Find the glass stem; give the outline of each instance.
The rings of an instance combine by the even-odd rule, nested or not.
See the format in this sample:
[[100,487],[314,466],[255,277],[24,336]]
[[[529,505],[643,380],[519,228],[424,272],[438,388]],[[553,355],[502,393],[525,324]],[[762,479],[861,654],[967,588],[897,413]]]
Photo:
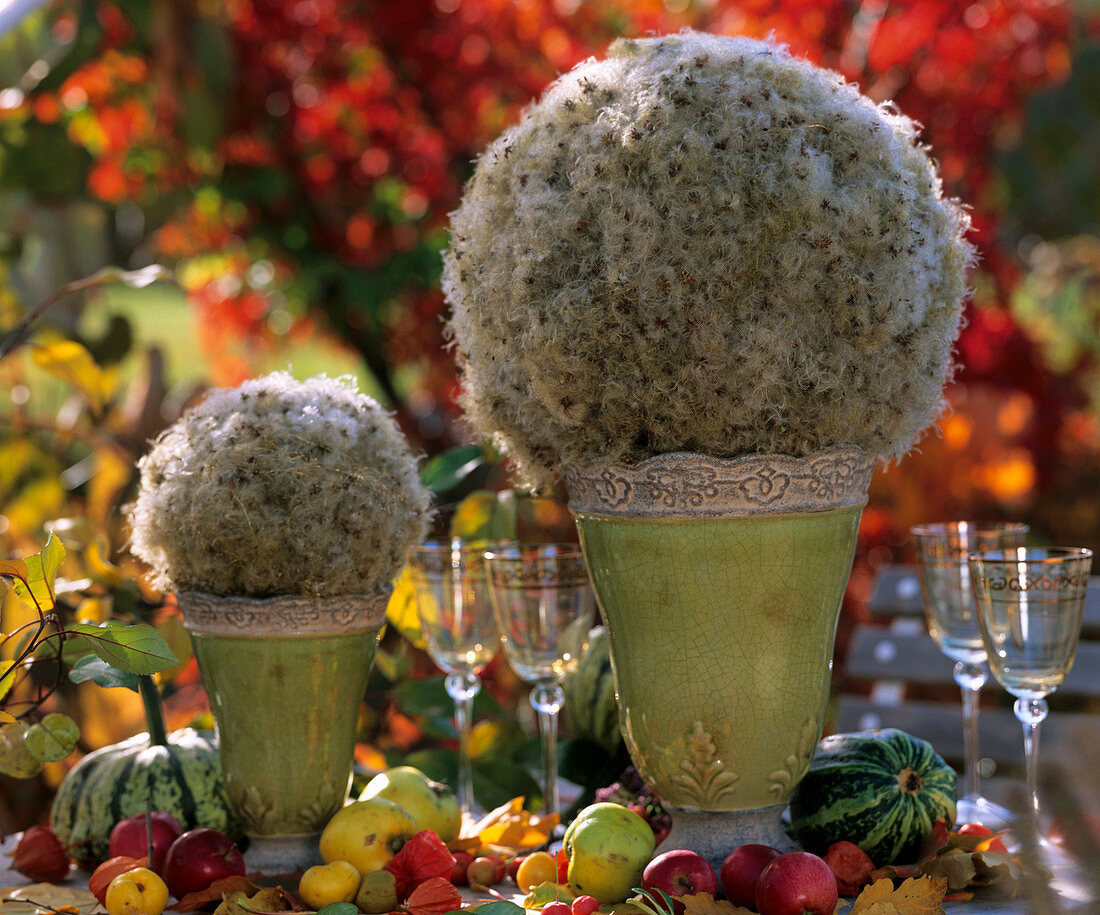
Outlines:
[[474,807],[470,753],[470,744],[473,700],[481,688],[480,680],[471,670],[447,674],[445,683],[447,691],[455,703],[455,721],[459,744],[457,796],[462,810],[465,814],[472,814]]
[[557,716],[564,703],[564,693],[561,686],[555,681],[541,681],[533,687],[530,696],[530,702],[538,715],[542,746],[544,783],[543,809],[546,815],[559,814],[556,749],[557,735]]
[[954,679],[961,689],[962,695],[964,766],[961,798],[976,799],[980,797],[979,782],[979,723],[980,691],[988,676],[983,665],[958,661],[954,668]]
[[1048,708],[1046,701],[1042,698],[1034,699],[1018,698],[1014,704],[1014,711],[1023,726],[1026,779],[1028,797],[1030,825],[1036,841],[1041,843],[1043,835],[1040,826],[1037,759],[1039,743],[1039,724],[1047,716]]

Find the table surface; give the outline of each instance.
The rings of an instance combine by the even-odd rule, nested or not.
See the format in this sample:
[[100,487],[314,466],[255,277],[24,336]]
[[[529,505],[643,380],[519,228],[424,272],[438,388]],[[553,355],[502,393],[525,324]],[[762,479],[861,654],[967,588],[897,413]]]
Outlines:
[[[1099,908],[1088,892],[1086,884],[1080,874],[1067,869],[1056,869],[1053,888],[1057,893],[1057,904],[1061,907],[1049,915],[1095,915]],[[1009,901],[989,899],[976,899],[968,902],[951,902],[946,905],[947,915],[1030,915],[1031,910],[1024,900]],[[28,879],[10,869],[10,854],[18,837],[10,836],[0,844],[0,892],[13,888],[27,885]],[[88,874],[75,868],[65,885],[86,890]],[[1044,912],[1049,910],[1035,909]]]

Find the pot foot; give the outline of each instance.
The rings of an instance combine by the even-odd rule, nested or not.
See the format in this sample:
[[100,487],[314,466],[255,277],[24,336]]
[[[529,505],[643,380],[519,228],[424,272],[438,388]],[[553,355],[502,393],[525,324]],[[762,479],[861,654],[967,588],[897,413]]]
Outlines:
[[672,818],[672,827],[670,833],[657,849],[657,853],[678,849],[690,849],[707,860],[718,874],[725,858],[733,849],[746,844],[768,845],[782,852],[795,850],[799,847],[787,834],[781,819],[785,806],[781,804],[763,808],[723,811],[706,811],[695,809],[666,807]]
[[250,874],[257,873],[267,876],[286,875],[299,873],[312,866],[323,864],[319,849],[320,831],[315,833],[266,836],[262,835],[249,835],[249,845],[245,855],[246,872]]

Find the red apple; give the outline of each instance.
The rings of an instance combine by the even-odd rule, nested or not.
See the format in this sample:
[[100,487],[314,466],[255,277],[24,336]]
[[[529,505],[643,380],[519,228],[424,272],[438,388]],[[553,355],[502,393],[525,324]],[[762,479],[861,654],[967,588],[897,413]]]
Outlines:
[[167,854],[162,875],[172,895],[179,899],[189,893],[203,890],[216,880],[224,877],[245,875],[244,856],[230,838],[218,831],[208,828],[197,828],[184,833],[172,843]]
[[673,897],[675,910],[680,913],[683,909],[682,904],[676,902],[675,897],[700,893],[716,894],[718,890],[718,880],[712,867],[701,855],[686,849],[675,849],[661,854],[652,859],[643,871],[642,888],[649,891],[660,890]]
[[734,905],[754,909],[757,882],[763,870],[772,860],[780,855],[779,851],[772,847],[760,844],[747,844],[737,847],[727,855],[720,869],[720,881],[724,896]]
[[757,883],[755,903],[760,915],[833,915],[838,901],[837,883],[833,872],[822,858],[807,852],[791,852],[777,856],[764,868]]
[[[146,825],[146,814],[141,813],[119,821],[112,830],[109,839],[108,853],[110,857],[127,856],[137,858],[149,856],[149,843]],[[152,852],[150,868],[159,875],[162,871],[165,857],[170,846],[184,831],[176,817],[166,812],[152,812],[149,816],[152,835]]]
[[468,884],[467,875],[467,869],[469,865],[473,860],[473,856],[470,853],[463,851],[456,851],[452,853],[455,861],[448,880],[455,886],[464,886]]

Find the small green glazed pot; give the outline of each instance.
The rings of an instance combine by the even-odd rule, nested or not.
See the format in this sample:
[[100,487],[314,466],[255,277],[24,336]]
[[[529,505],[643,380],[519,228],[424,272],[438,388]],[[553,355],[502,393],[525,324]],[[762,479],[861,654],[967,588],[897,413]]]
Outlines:
[[262,599],[183,592],[178,597],[218,729],[221,762],[228,793],[250,839],[246,860],[248,869],[270,874],[286,873],[321,862],[317,846],[320,831],[347,799],[351,781],[358,714],[382,626],[390,589],[371,594],[323,598],[284,596]]
[[673,831],[663,848],[689,847],[718,863],[735,846],[752,842],[791,847],[778,818],[794,787],[805,773],[821,733],[829,693],[835,628],[854,553],[859,520],[874,463],[857,448],[839,448],[802,458],[766,454],[722,461],[695,454],[667,454],[635,465],[570,465],[565,474],[570,503],[609,635],[623,735],[639,773],[673,811]]

